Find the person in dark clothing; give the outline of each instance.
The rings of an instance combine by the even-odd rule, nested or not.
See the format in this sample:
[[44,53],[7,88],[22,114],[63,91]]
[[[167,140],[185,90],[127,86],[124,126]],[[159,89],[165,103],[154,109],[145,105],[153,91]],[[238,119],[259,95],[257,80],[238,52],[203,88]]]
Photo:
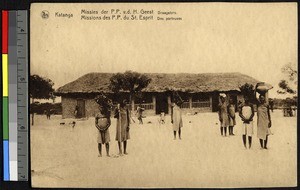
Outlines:
[[235,105],[233,101],[234,100],[230,98],[229,101],[228,109],[227,113],[228,111],[229,121],[229,135],[234,135],[233,130],[233,129],[236,124],[235,113],[236,109],[235,111]]
[[51,116],[51,111],[52,110],[49,109],[45,110],[46,116],[49,121]]
[[75,119],[76,118],[80,117],[79,116],[79,106],[76,106],[74,112]]

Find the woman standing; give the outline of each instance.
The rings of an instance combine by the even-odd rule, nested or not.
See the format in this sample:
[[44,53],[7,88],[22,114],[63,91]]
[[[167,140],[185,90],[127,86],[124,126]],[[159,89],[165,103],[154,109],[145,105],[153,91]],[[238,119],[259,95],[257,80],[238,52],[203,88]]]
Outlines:
[[235,105],[232,98],[230,98],[228,108],[229,124],[229,135],[234,135],[233,130],[234,126],[236,125],[235,112]]
[[124,154],[126,155],[128,154],[126,150],[127,146],[127,140],[130,139],[130,133],[129,135],[130,125],[130,113],[127,107],[127,102],[128,101],[124,100],[118,105],[118,107],[115,111],[115,118],[117,118],[116,138],[116,141],[118,141],[119,153],[120,157],[121,156],[123,155],[122,151],[122,147],[121,145],[123,142]]
[[99,113],[96,114],[95,119],[95,125],[98,130],[98,149],[99,153],[98,157],[102,157],[102,144],[105,144],[106,148],[106,153],[108,157],[110,157],[109,152],[109,145],[110,139],[109,128],[111,124],[110,116],[110,112],[109,107],[103,104],[100,104],[99,107]]
[[272,125],[271,121],[269,105],[266,103],[265,96],[261,94],[259,97],[259,99],[257,105],[257,136],[260,140],[260,144],[262,149],[267,149],[268,136],[270,133],[270,129],[269,129]]
[[181,103],[181,101],[176,101],[173,106],[171,112],[171,123],[173,124],[174,140],[176,140],[176,132],[178,131],[179,138],[181,141],[181,128],[183,127],[182,114],[180,107]]
[[[221,124],[220,129],[222,137],[223,135],[223,133],[225,137],[226,136],[227,128],[227,127],[229,124],[229,118],[227,109],[226,96],[225,94],[220,94],[220,99],[221,101],[219,105],[219,110],[218,114],[219,116],[219,120]],[[224,133],[223,132],[224,130]]]

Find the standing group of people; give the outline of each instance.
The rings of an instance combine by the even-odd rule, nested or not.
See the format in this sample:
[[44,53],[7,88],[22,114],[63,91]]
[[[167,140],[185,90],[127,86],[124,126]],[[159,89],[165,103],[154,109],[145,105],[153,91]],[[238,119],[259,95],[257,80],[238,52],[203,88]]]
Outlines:
[[[251,103],[248,96],[244,96],[244,103],[241,103],[238,108],[240,117],[243,122],[242,138],[243,142],[245,148],[247,148],[247,135],[248,137],[248,147],[250,150],[252,143],[252,135],[254,134],[253,127],[253,118],[255,114],[254,108],[253,104],[256,104],[257,110],[257,137],[259,138],[261,149],[267,149],[268,137],[271,133],[270,129],[272,125],[270,111],[270,107],[266,100],[265,94],[260,94],[258,99],[255,98],[255,102]],[[221,126],[220,128],[222,136],[226,136],[227,126],[229,129],[229,135],[233,135],[233,128],[236,124],[235,117],[235,106],[231,98],[228,105],[226,102],[226,95],[221,93],[220,98],[219,111],[218,113]],[[256,98],[256,93],[257,85],[254,93]]]
[[48,108],[49,109],[44,110],[44,114],[46,115],[48,121],[49,119],[50,121],[51,113],[52,110]]
[[[127,107],[127,101],[123,100],[118,106],[115,110],[114,114],[114,118],[118,119],[117,120],[116,131],[116,135],[115,139],[118,143],[119,152],[119,156],[126,155],[128,154],[127,149],[127,140],[130,139],[130,132],[129,134],[130,126],[130,115],[129,110]],[[111,118],[110,120],[111,113],[110,108],[111,110],[111,105],[105,101],[101,100],[97,102],[99,105],[99,112],[95,117],[95,125],[98,130],[98,147],[99,157],[102,157],[102,144],[105,144],[106,148],[106,155],[110,158],[109,149],[110,137],[109,128],[111,125]]]
[[[98,130],[98,145],[99,157],[102,157],[102,145],[105,144],[107,156],[110,156],[109,151],[109,147],[110,137],[109,128],[111,125],[111,103],[103,94],[102,97],[97,99],[96,101],[99,105],[99,113],[95,117],[95,125]],[[118,143],[119,153],[120,156],[128,154],[127,149],[127,140],[130,139],[130,112],[127,106],[127,100],[124,100],[120,102],[114,112],[114,116],[117,120],[116,129],[116,135],[115,139]],[[270,112],[270,108],[266,101],[265,94],[260,94],[258,99],[256,99],[255,103],[257,107],[257,137],[259,138],[260,144],[262,149],[267,149],[268,137],[271,133],[269,128],[272,126]],[[236,113],[235,105],[232,99],[229,99],[229,103],[226,102],[226,94],[220,94],[219,116],[221,136],[226,136],[228,127],[228,135],[234,135],[233,130],[236,122],[235,111]],[[244,102],[239,105],[239,115],[243,123],[242,138],[245,149],[247,146],[247,135],[248,137],[248,147],[250,150],[252,143],[252,135],[254,134],[253,127],[253,118],[255,114],[253,103],[251,103],[249,97],[245,95]],[[182,114],[180,107],[183,101],[179,99],[175,99],[171,111],[171,121],[173,128],[174,140],[176,139],[177,133],[180,140],[181,140],[181,128],[183,127]],[[139,121],[142,125],[142,113],[144,110],[140,107],[137,111]],[[256,97],[256,90],[255,95]]]
[[229,100],[229,104],[226,103],[226,95],[224,94],[220,94],[220,101],[218,114],[219,116],[219,120],[221,124],[220,129],[222,137],[227,135],[227,126],[228,128],[229,135],[234,135],[233,130],[234,126],[236,125],[235,110],[235,106],[232,99]]
[[[109,149],[110,137],[109,128],[111,125],[111,102],[103,95],[96,97],[96,101],[99,105],[99,112],[95,116],[95,125],[98,130],[98,147],[99,157],[102,157],[102,145],[105,144],[106,150],[106,155],[110,158]],[[125,98],[121,103],[120,102],[114,112],[114,116],[117,120],[116,131],[116,135],[115,139],[118,143],[119,153],[120,156],[128,154],[127,149],[127,140],[130,139],[130,112],[127,106],[127,101]],[[178,131],[179,140],[181,138],[181,129],[183,126],[182,117],[182,113],[180,107],[183,101],[176,101],[172,106],[171,115],[171,123],[173,124],[174,140],[176,139],[176,135]],[[144,110],[141,107],[137,110],[138,118],[141,125],[143,123],[142,118],[142,113]]]

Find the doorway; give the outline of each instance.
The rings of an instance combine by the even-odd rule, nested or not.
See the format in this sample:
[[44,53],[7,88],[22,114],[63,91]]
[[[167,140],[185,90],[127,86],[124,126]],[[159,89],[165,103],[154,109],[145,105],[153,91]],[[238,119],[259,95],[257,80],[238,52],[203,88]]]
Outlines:
[[157,94],[156,97],[156,114],[159,114],[163,112],[166,114],[168,114],[168,104],[167,95],[163,93],[159,93],[161,94]]
[[86,117],[85,108],[85,100],[81,99],[77,99],[78,113],[78,118],[82,118]]
[[212,94],[212,112],[217,112],[219,109],[218,105],[219,107],[219,93],[215,92],[213,93]]

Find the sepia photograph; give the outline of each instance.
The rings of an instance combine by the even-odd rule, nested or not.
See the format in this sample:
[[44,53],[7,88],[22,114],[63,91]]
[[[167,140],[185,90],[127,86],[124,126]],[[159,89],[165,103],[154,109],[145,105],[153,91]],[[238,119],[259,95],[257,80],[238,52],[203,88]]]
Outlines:
[[76,3],[32,3],[30,10],[30,142],[31,183],[33,187],[50,188],[239,188],[292,187],[297,186],[297,128],[298,38],[297,3]]

